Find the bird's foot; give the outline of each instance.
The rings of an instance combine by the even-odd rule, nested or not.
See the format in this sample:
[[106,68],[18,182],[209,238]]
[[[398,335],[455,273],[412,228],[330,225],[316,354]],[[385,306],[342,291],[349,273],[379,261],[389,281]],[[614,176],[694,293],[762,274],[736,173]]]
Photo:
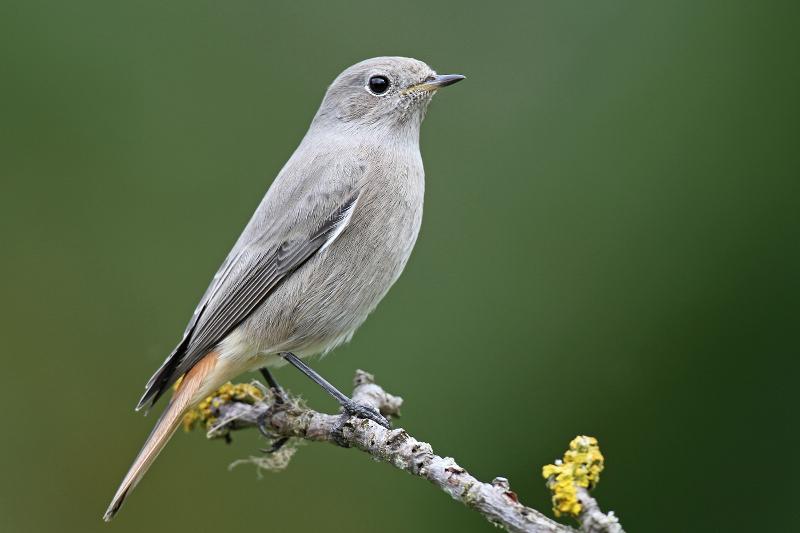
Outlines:
[[281,437],[273,433],[267,425],[267,419],[271,412],[270,410],[265,410],[256,418],[256,426],[259,432],[263,436],[268,440],[271,441],[271,445],[267,448],[260,449],[262,452],[268,454],[273,454],[280,450],[289,440],[289,437]]
[[256,426],[259,432],[264,437],[271,440],[275,438],[275,437],[267,426],[267,419],[270,413],[269,408],[259,414],[256,419]]
[[341,404],[342,409],[347,415],[370,420],[388,429],[391,429],[391,423],[376,409],[367,405],[357,403],[350,399]]

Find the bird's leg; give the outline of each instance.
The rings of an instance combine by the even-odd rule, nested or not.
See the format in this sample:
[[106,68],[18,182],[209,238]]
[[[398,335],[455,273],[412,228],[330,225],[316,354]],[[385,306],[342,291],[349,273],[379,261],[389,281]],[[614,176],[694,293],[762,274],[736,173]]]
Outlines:
[[268,368],[262,366],[259,370],[262,375],[269,386],[272,390],[275,396],[275,404],[281,404],[285,402],[285,396],[284,392],[282,388],[278,383]]
[[[289,438],[285,437],[277,438],[267,430],[265,422],[269,409],[259,415],[256,425],[260,433],[266,438],[273,441],[269,449],[262,449],[262,452],[270,454],[277,452],[288,442]],[[279,405],[285,403],[285,394],[283,390],[268,368],[263,367],[259,370],[270,388],[273,392],[275,400],[275,404]]]
[[390,422],[375,409],[369,406],[356,403],[345,395],[315,371],[309,367],[296,356],[290,352],[285,352],[280,354],[284,359],[324,389],[329,394],[338,401],[344,412],[351,416],[355,416],[359,418],[371,420],[386,428],[391,428]]

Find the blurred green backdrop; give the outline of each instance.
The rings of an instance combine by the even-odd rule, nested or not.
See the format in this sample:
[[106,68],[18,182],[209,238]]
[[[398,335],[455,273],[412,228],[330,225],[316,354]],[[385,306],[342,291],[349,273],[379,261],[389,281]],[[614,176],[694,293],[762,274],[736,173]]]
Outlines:
[[[341,69],[363,58],[387,54],[420,57],[442,72],[464,72],[469,80],[436,97],[423,128],[422,146],[427,172],[426,212],[420,241],[403,278],[351,343],[315,366],[346,390],[355,368],[366,368],[406,401],[402,425],[485,480],[504,474],[525,503],[549,512],[548,495],[538,472],[579,432],[599,437],[608,467],[596,494],[605,508],[617,511],[629,531],[777,530],[797,520],[797,462],[789,458],[796,447],[800,238],[797,2],[430,2],[197,2],[5,2],[0,4],[2,300],[4,414],[0,454],[0,530],[6,532],[276,531],[489,531],[489,524],[423,482],[353,452],[320,445],[303,446],[287,471],[258,479],[251,468],[225,469],[262,446],[254,432],[238,434],[231,446],[179,433],[112,525],[99,518],[153,422],[132,411],[146,380],[178,340],[196,301],[271,181],[302,136],[328,84]],[[334,410],[332,402],[289,368],[278,377],[320,409]]]

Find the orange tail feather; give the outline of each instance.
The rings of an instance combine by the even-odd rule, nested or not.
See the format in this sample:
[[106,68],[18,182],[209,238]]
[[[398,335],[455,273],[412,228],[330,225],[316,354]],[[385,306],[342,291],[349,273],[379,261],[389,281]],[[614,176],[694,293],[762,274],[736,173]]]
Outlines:
[[166,409],[162,414],[123,480],[112,501],[103,517],[105,521],[110,521],[118,511],[128,495],[147,471],[180,424],[184,413],[191,407],[196,394],[206,378],[216,366],[218,356],[217,352],[210,352],[187,372]]

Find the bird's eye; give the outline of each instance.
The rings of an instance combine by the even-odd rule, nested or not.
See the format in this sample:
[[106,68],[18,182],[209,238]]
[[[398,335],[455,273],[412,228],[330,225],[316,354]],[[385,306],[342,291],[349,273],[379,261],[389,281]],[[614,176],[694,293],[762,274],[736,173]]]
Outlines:
[[388,90],[390,86],[390,82],[388,78],[379,74],[378,76],[373,76],[369,79],[368,84],[368,88],[373,94],[380,95],[384,93]]

